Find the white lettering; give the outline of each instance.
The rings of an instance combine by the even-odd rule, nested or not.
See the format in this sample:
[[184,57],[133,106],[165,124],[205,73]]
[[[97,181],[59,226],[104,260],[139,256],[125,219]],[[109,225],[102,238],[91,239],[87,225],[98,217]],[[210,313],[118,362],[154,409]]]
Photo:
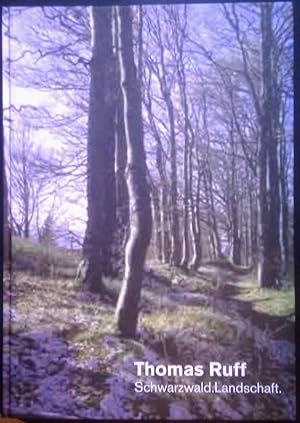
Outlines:
[[139,393],[143,392],[143,383],[141,382],[136,382],[135,385],[135,392]]
[[203,376],[204,374],[204,372],[203,365],[196,365],[195,368],[195,376]]
[[217,362],[210,362],[209,368],[209,372],[210,376],[215,376],[221,377],[222,375],[221,369],[222,367],[221,363]]
[[158,365],[157,367],[156,365],[156,375],[159,376],[165,376],[167,372],[166,366],[162,365]]
[[145,362],[134,362],[134,366],[137,366],[137,376],[142,376],[142,367],[145,366]]

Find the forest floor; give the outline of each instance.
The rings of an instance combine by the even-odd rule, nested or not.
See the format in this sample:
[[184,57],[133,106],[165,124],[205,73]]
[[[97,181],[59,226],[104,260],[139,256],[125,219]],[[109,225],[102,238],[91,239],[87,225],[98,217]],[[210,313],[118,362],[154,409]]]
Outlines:
[[[77,418],[114,419],[136,418],[195,419],[295,419],[294,291],[291,287],[280,290],[257,289],[252,274],[243,275],[217,266],[208,265],[188,274],[154,263],[146,273],[142,296],[138,338],[134,340],[123,339],[116,335],[113,304],[104,304],[98,297],[80,289],[72,279],[44,279],[19,271],[11,277],[11,293],[8,288],[9,282],[6,276],[4,288],[4,390],[5,408],[11,415],[54,416],[65,416]],[[134,361],[147,361],[152,364],[202,364],[206,369],[212,360],[227,364],[247,362],[246,378],[216,378],[220,383],[235,384],[278,383],[282,393],[275,395],[260,394],[172,393],[135,393],[133,384],[140,379],[146,384],[199,384],[213,379],[206,374],[202,377],[137,377]],[[107,280],[106,285],[116,296],[120,286],[120,280]]]

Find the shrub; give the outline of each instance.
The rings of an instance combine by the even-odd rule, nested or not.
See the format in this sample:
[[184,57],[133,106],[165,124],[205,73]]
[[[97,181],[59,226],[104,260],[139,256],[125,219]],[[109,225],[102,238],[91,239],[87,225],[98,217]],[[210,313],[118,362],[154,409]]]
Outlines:
[[62,248],[45,245],[42,245],[30,239],[26,239],[17,237],[12,237],[12,269],[15,270],[29,271],[33,274],[50,277],[75,277],[77,264],[80,260],[81,256],[79,252],[72,252],[66,249]]

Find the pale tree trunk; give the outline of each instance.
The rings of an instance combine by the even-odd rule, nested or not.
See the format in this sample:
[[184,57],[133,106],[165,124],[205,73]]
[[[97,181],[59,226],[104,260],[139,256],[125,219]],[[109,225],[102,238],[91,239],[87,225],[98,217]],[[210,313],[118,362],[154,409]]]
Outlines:
[[170,254],[169,250],[170,242],[169,236],[168,219],[168,210],[167,187],[167,180],[165,176],[162,180],[160,194],[160,211],[161,233],[161,250],[162,254],[161,259],[162,263],[168,263]]
[[289,268],[290,248],[289,245],[289,227],[288,220],[289,212],[288,189],[288,174],[287,167],[288,169],[287,157],[285,127],[285,109],[286,111],[285,99],[279,96],[277,92],[278,109],[279,109],[278,123],[279,151],[279,163],[280,185],[280,192],[281,206],[280,211],[281,215],[280,228],[280,239],[282,247],[281,255],[282,259],[282,276],[286,276],[288,274]]
[[160,176],[161,183],[160,188],[159,199],[160,227],[160,239],[161,259],[162,263],[167,263],[169,258],[168,249],[168,239],[167,216],[167,206],[168,208],[167,199],[167,178],[165,172],[163,158],[163,154],[162,147],[160,139],[156,147],[156,162],[157,166]]
[[250,173],[247,164],[245,167],[245,171],[248,183],[247,184],[247,193],[246,200],[247,214],[248,236],[247,234],[248,240],[248,265],[252,266],[256,265],[257,247],[256,238],[257,240],[257,222],[254,215],[254,208],[257,214],[257,205],[256,198],[255,194],[256,190],[252,181],[253,177],[252,173]]
[[143,12],[143,8],[142,4],[141,4],[137,6],[138,8],[138,36],[137,34],[138,41],[137,39],[138,45],[138,63],[137,68],[138,80],[142,86],[142,81],[143,61]]
[[169,260],[171,265],[178,266],[180,265],[180,259],[181,247],[179,233],[178,199],[177,186],[177,150],[175,128],[174,107],[170,89],[167,82],[167,73],[165,63],[163,40],[162,40],[160,23],[158,19],[157,23],[159,42],[161,73],[157,72],[157,77],[159,81],[162,95],[166,104],[170,128],[170,152],[171,174],[170,201],[170,239],[171,237],[170,255]]
[[258,215],[259,211],[258,200],[256,184],[251,184],[249,188],[249,192],[248,194],[249,198],[250,216],[251,243],[251,251],[252,265],[255,266],[258,264],[258,232],[257,227],[258,229]]
[[151,192],[152,190],[152,206],[153,214],[152,212],[153,218],[153,233],[154,237],[153,244],[154,244],[155,256],[158,261],[162,261],[162,256],[161,233],[162,227],[161,229],[160,217],[161,211],[160,209],[159,190],[156,186],[153,186]]
[[230,137],[231,145],[231,198],[232,220],[232,234],[233,248],[232,259],[234,264],[239,265],[241,264],[241,246],[239,228],[238,210],[237,197],[236,169],[236,164],[235,155],[236,153],[233,128],[233,121],[231,121]]
[[115,130],[115,120],[118,106],[116,93],[118,88],[117,81],[118,81],[116,73],[117,58],[113,51],[113,45],[112,22],[113,24],[112,8],[108,6],[105,25],[100,20],[105,8],[97,8],[99,24],[104,26],[104,30],[109,34],[105,34],[104,43],[105,52],[103,51],[105,59],[103,78],[104,90],[104,99],[106,110],[105,118],[107,119],[106,141],[104,144],[105,149],[103,151],[107,161],[104,177],[104,190],[105,194],[103,207],[104,209],[104,221],[102,247],[103,253],[103,274],[107,276],[115,276],[116,272],[116,267],[114,249],[114,237],[117,227],[117,209],[116,186],[115,157],[116,143]]
[[289,244],[288,235],[289,231],[288,226],[288,217],[289,213],[288,198],[288,189],[286,170],[287,165],[286,162],[286,148],[285,143],[284,128],[281,132],[280,143],[280,168],[281,202],[281,227],[282,251],[282,274],[286,276],[288,272],[289,256],[290,255],[289,248]]
[[183,242],[182,251],[181,266],[186,269],[188,265],[190,257],[189,238],[189,202],[190,198],[189,187],[189,148],[190,150],[189,141],[188,118],[188,108],[186,95],[185,82],[185,77],[183,69],[179,73],[181,81],[180,80],[181,92],[181,100],[184,111],[184,151],[184,188],[183,211]]
[[214,200],[213,191],[213,186],[212,173],[208,165],[207,169],[208,189],[208,200],[210,205],[211,221],[213,232],[215,249],[216,255],[218,259],[223,257],[221,246],[221,242],[218,229],[216,213]]
[[[200,199],[201,165],[198,142],[195,138],[195,134],[190,124],[191,138],[191,142],[189,156],[189,176],[189,188],[191,208],[191,229],[193,252],[193,256],[191,262],[191,269],[197,270],[200,264],[202,256],[201,238],[200,215]],[[197,162],[197,176],[196,195],[196,199],[194,199],[193,190],[192,188],[193,184],[193,149],[195,149],[195,153]]]
[[129,230],[129,201],[125,173],[127,163],[126,140],[125,133],[123,96],[120,81],[120,70],[118,56],[118,33],[117,28],[118,26],[116,12],[115,8],[113,8],[113,33],[114,53],[116,61],[115,66],[116,72],[115,87],[117,94],[116,98],[115,121],[115,168],[116,190],[116,218],[117,224],[115,240],[114,240],[119,272],[124,270],[125,263],[124,252]]
[[116,123],[116,138],[115,161],[116,187],[116,201],[118,224],[122,226],[127,226],[129,222],[129,205],[128,192],[126,182],[125,173],[127,161],[126,144],[124,123],[123,116],[123,104],[122,93],[120,93],[120,97],[118,97],[118,102],[115,121]]
[[93,28],[94,32],[93,37],[92,58],[90,66],[91,72],[87,156],[88,161],[87,172],[88,219],[83,252],[88,265],[85,282],[90,290],[96,292],[103,292],[102,275],[111,272],[111,249],[112,239],[115,222],[115,193],[114,170],[114,102],[113,98],[114,80],[114,66],[112,44],[112,13],[111,8],[104,8],[92,7]]
[[184,58],[184,40],[186,36],[187,14],[186,4],[185,6],[184,11],[184,19],[182,27],[178,29],[179,34],[175,37],[175,41],[178,53],[176,63],[178,79],[180,95],[181,105],[184,115],[184,160],[183,167],[184,187],[183,210],[183,240],[182,249],[181,266],[185,269],[187,269],[190,258],[190,221],[189,217],[190,203],[190,189],[189,174],[190,168],[189,163],[190,151],[189,113],[186,85],[186,80]]
[[171,191],[170,195],[171,203],[171,246],[170,263],[175,266],[179,266],[180,262],[180,254],[179,227],[178,209],[177,178],[177,151],[175,135],[174,114],[173,106],[169,98],[167,101],[167,106],[171,128],[170,143],[171,141]]
[[[4,266],[8,266],[9,264],[10,252],[10,238],[9,217],[8,219],[9,214],[8,191],[7,182],[5,154],[5,149],[3,144],[3,158],[2,162],[3,188],[3,262]],[[4,141],[4,136],[3,139]]]
[[23,189],[22,193],[23,197],[23,210],[24,218],[23,235],[27,240],[30,236],[30,202],[31,196],[29,184],[29,174],[28,176],[29,169],[28,158],[26,148],[26,139],[25,130],[23,131],[22,148],[22,181]]
[[117,324],[122,336],[134,337],[136,333],[138,314],[138,307],[141,291],[143,275],[143,270],[147,249],[150,241],[152,224],[151,212],[150,191],[146,175],[146,162],[143,139],[143,129],[140,86],[137,77],[133,53],[133,40],[131,11],[130,7],[124,7],[116,6],[118,20],[119,48],[119,56],[121,75],[121,83],[124,102],[124,117],[127,152],[127,166],[126,177],[129,196],[130,212],[130,235],[126,245],[125,258],[125,271],[124,278],[116,309]]
[[207,172],[205,171],[203,175],[203,180],[205,196],[206,199],[207,217],[209,236],[209,251],[209,255],[210,259],[216,259],[218,255],[216,242],[215,231],[212,215],[211,202],[211,197],[209,192],[209,188],[207,178]]
[[211,259],[222,258],[221,243],[218,231],[215,209],[213,192],[212,173],[210,168],[210,164],[208,158],[210,151],[210,136],[207,119],[207,104],[205,92],[203,92],[203,121],[204,131],[207,142],[207,146],[205,162],[205,167],[203,170],[203,176],[204,188],[206,199],[208,212],[207,214],[209,227],[210,249],[210,255]]
[[213,230],[212,216],[211,209],[209,191],[207,180],[206,170],[203,174],[203,179],[204,191],[206,202],[207,219],[208,227],[209,248],[209,257],[211,260],[216,259],[217,255],[215,241]]
[[251,258],[249,240],[249,217],[247,207],[247,205],[245,205],[244,227],[244,237],[245,243],[244,241],[245,246],[245,250],[244,264],[247,266],[249,266],[251,262]]
[[[162,263],[167,263],[169,260],[169,247],[170,241],[169,237],[168,218],[168,181],[166,173],[165,160],[166,158],[163,149],[161,137],[156,125],[152,110],[152,102],[150,90],[150,84],[148,81],[147,87],[144,92],[144,102],[147,112],[149,122],[153,136],[156,142],[156,166],[160,176],[159,199],[159,204],[157,204],[157,210],[159,210],[160,221],[159,228],[158,240],[159,250],[159,256]],[[155,193],[155,200],[158,196],[158,193]]]

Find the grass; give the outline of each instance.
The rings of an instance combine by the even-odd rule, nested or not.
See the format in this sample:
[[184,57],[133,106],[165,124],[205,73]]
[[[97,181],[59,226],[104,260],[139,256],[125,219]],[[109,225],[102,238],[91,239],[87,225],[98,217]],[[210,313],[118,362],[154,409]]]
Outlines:
[[[141,294],[141,308],[149,310],[152,309],[157,311],[168,307],[168,301],[166,297],[160,291],[159,293],[147,287],[143,287]],[[121,288],[122,280],[116,279],[104,278],[104,283],[107,289],[117,298]]]
[[266,288],[257,288],[257,282],[251,279],[241,281],[236,284],[239,290],[239,293],[233,297],[238,300],[252,303],[252,306],[255,311],[265,313],[272,316],[289,316],[290,318],[294,318],[295,308],[295,295],[294,288],[291,284],[287,287],[281,290]]
[[181,268],[171,267],[167,264],[162,264],[158,262],[150,262],[150,267],[155,277],[160,278],[167,280],[171,280],[173,285],[174,283],[183,289],[185,289],[191,292],[200,292],[207,295],[214,294],[218,287],[213,279],[213,278],[201,275],[199,272],[190,270],[187,274]]
[[222,314],[205,307],[200,307],[182,306],[179,313],[177,309],[170,311],[166,311],[162,312],[158,315],[157,313],[146,314],[142,316],[141,323],[151,332],[155,332],[159,337],[165,333],[171,332],[175,334],[190,328],[201,337],[201,335],[214,342],[227,343],[232,342],[236,335],[237,329],[236,325]]
[[[130,380],[135,377],[131,366],[121,367],[128,358],[138,360],[145,360],[150,349],[154,350],[170,363],[198,363],[200,358],[204,362],[214,357],[227,357],[227,351],[234,360],[237,345],[245,340],[244,322],[228,315],[226,307],[216,310],[214,301],[209,305],[183,305],[170,302],[168,296],[172,291],[172,285],[157,282],[143,287],[139,327],[152,335],[149,342],[144,338],[138,341],[120,338],[117,334],[114,315],[114,307],[100,301],[99,297],[79,290],[73,279],[53,278],[35,275],[29,272],[17,271],[13,283],[13,287],[18,296],[14,297],[12,306],[17,312],[19,318],[13,321],[13,332],[40,331],[49,328],[64,338],[73,349],[76,363],[76,378],[73,382],[74,397],[79,396],[85,403],[87,407],[97,407],[100,400],[106,392],[108,378],[113,375]],[[284,290],[258,289],[255,281],[249,276],[232,284],[240,292],[233,298],[243,301],[250,302],[255,310],[271,315],[284,316],[294,312],[294,290],[290,287]],[[188,291],[212,298],[218,288],[209,274],[192,272],[186,275],[183,271],[163,265],[152,264],[153,277],[164,278],[171,281],[175,279],[179,280],[175,292]],[[199,395],[177,393],[170,396],[166,395],[168,400],[183,402],[198,405]],[[104,282],[107,288],[117,296],[121,286],[121,280],[104,278]],[[18,242],[19,254],[31,255],[34,250],[41,255],[40,246],[30,246],[25,242],[22,248]],[[214,400],[214,395],[207,395],[206,400],[209,408]],[[187,379],[180,379],[175,383],[187,383]],[[267,333],[263,342],[267,343],[269,338]],[[82,378],[88,378],[88,383],[82,383]],[[61,263],[67,263],[62,254]],[[208,381],[205,376],[201,380]]]

